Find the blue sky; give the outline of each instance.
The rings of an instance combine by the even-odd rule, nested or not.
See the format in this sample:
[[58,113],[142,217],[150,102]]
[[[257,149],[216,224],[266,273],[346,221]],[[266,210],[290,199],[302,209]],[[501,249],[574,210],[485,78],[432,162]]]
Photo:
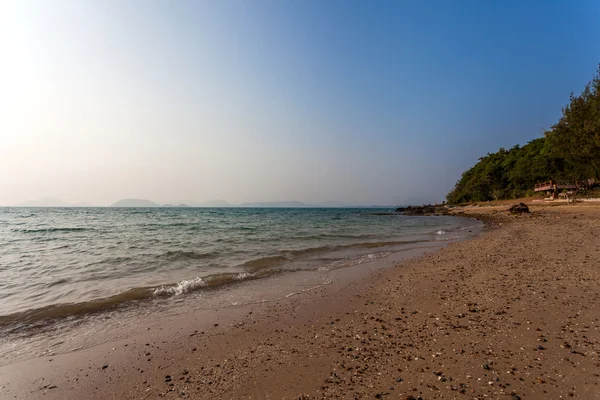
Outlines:
[[0,120],[0,168],[11,173],[0,176],[0,205],[49,196],[101,205],[126,197],[145,198],[157,201],[226,199],[232,202],[292,200],[311,202],[338,201],[353,204],[399,204],[441,201],[462,173],[487,152],[528,142],[556,122],[572,91],[578,92],[591,79],[600,61],[600,3],[593,1],[206,1],[4,2],[0,7],[0,45],[5,49],[0,74],[0,105],[5,115]]

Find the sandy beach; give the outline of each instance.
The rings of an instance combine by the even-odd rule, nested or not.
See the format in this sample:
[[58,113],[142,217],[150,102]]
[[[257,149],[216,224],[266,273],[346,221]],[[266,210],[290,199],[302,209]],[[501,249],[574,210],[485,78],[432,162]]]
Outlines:
[[127,337],[112,341],[110,331],[105,342],[91,348],[26,360],[0,367],[0,399],[143,399],[166,398],[217,399],[379,398],[424,399],[558,399],[563,398],[600,399],[600,205],[531,206],[531,214],[509,215],[505,206],[476,208],[460,211],[461,215],[483,218],[488,226],[485,232],[472,239],[452,244],[408,261],[386,258],[387,267],[373,266],[301,295],[222,311],[209,309],[139,326]]

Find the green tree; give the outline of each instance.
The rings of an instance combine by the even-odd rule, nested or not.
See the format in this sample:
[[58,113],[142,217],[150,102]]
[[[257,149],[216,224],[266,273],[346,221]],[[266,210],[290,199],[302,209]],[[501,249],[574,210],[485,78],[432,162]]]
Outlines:
[[571,95],[569,104],[563,108],[561,119],[546,134],[551,155],[562,160],[563,169],[560,173],[561,177],[567,179],[575,179],[600,178],[600,66],[596,75],[579,96]]
[[495,153],[489,153],[483,157],[471,168],[464,172],[452,191],[447,196],[447,201],[452,204],[497,199],[516,198],[525,195],[532,190],[536,182],[552,179],[573,182],[590,178],[600,179],[600,65],[597,73],[587,85],[579,96],[571,95],[569,104],[563,108],[561,119],[541,138],[535,139],[521,147],[517,145],[509,150],[501,148]]

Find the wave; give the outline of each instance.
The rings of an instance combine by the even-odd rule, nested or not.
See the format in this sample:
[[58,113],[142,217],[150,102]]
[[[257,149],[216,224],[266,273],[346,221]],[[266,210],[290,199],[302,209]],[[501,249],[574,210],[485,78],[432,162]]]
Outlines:
[[152,296],[152,291],[148,288],[135,288],[109,297],[76,303],[51,305],[44,307],[7,315],[0,317],[0,327],[16,324],[20,327],[25,326],[34,326],[49,320],[80,316],[88,314],[111,310],[127,302],[146,299]]
[[280,265],[292,260],[288,258],[283,256],[271,256],[252,260],[242,264],[242,267],[246,269],[255,270],[261,269],[268,268]]
[[[261,278],[281,272],[281,270],[271,270],[254,274],[246,272],[234,273],[223,273],[210,275],[203,277],[197,277],[187,280],[183,280],[174,284],[151,287],[132,288],[121,293],[107,297],[78,303],[58,304],[7,315],[0,316],[0,328],[9,327],[8,333],[25,328],[35,328],[44,325],[50,321],[57,321],[75,317],[79,317],[118,309],[134,302],[181,295],[204,289],[212,289],[248,280]],[[63,283],[59,281],[55,284]]]
[[283,252],[291,255],[295,258],[321,253],[352,249],[368,249],[403,245],[423,242],[423,240],[405,240],[403,241],[393,241],[371,242],[364,242],[340,245],[331,245],[295,250],[290,250]]
[[194,290],[198,288],[206,286],[205,282],[201,277],[197,277],[190,280],[184,280],[174,285],[170,286],[162,286],[158,288],[154,289],[153,293],[155,296],[174,295],[180,295]]
[[[162,253],[156,254],[145,253],[136,255],[139,258],[158,260],[166,260],[170,261],[187,260],[199,260],[213,258],[218,256],[219,252],[205,252],[205,253],[193,251],[175,250],[171,250]],[[128,256],[119,256],[115,257],[110,257],[87,264],[86,267],[90,267],[100,265],[116,265],[134,262],[136,258]],[[130,246],[129,249],[135,249],[135,246]]]
[[64,279],[59,279],[51,282],[47,284],[46,283],[46,288],[50,288],[54,286],[61,285],[67,283],[69,283],[69,281],[70,280],[62,278]]
[[105,258],[105,259],[93,262],[86,265],[86,268],[95,266],[100,265],[112,265],[123,264],[131,261],[135,259],[133,257],[125,256],[115,256],[117,257],[113,257]]
[[186,227],[196,227],[201,226],[196,222],[171,222],[167,223],[148,223],[140,225],[141,227],[146,228],[165,228]]
[[189,259],[193,260],[211,258],[216,256],[220,253],[216,252],[211,252],[203,253],[194,251],[174,250],[172,251],[168,251],[156,257],[159,258],[165,258],[172,261],[182,259]]
[[282,272],[282,270],[276,269],[266,271],[261,271],[254,273],[245,272],[223,273],[217,273],[201,277],[197,277],[187,280],[183,280],[174,284],[166,285],[150,288],[153,295],[158,297],[169,296],[175,296],[200,290],[201,289],[212,289],[243,281],[261,278]]
[[241,231],[258,231],[259,229],[258,227],[254,227],[243,226],[236,228],[236,230]]
[[314,236],[310,236],[312,237],[325,238],[340,238],[359,239],[376,238],[380,236],[381,235],[373,234],[362,234],[364,235],[356,234],[347,234],[327,233],[319,233],[321,234]]
[[280,251],[281,255],[273,255],[248,261],[239,266],[247,270],[254,271],[276,267],[280,266],[286,263],[299,260],[310,259],[313,261],[320,261],[311,259],[312,256],[339,251],[355,249],[373,249],[419,243],[423,242],[423,240],[406,240],[404,241],[366,242],[342,245],[330,245],[294,250],[286,250]]
[[[389,255],[392,251],[389,247],[424,242],[421,240],[406,240],[402,241],[368,242],[342,245],[333,245],[295,250],[284,250],[278,254],[247,261],[240,266],[242,270],[237,272],[219,273],[203,276],[199,276],[174,283],[157,286],[132,288],[123,292],[103,298],[76,303],[58,304],[2,316],[0,316],[0,328],[8,328],[8,331],[39,327],[43,326],[50,321],[58,320],[113,310],[135,302],[177,296],[201,290],[208,290],[248,280],[258,279],[288,271],[283,266],[288,263],[300,260],[310,261],[314,268],[324,271],[365,263]],[[217,253],[173,250],[155,256],[172,259],[202,259],[214,256]],[[314,256],[352,248],[361,249],[381,249],[374,253],[351,256],[347,254],[338,259],[332,258],[319,258]],[[117,261],[125,262],[131,260],[130,256],[111,259],[113,263]],[[60,279],[50,283],[48,287],[69,283]]]
[[65,227],[63,228],[47,228],[25,229],[11,229],[15,232],[28,233],[40,233],[61,232],[68,232],[91,231],[95,230],[91,228],[77,227]]

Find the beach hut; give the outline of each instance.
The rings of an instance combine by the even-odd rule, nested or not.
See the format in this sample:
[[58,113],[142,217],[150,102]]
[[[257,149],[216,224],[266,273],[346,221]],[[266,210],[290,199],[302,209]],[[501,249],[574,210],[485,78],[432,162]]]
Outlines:
[[579,185],[571,183],[559,182],[552,180],[542,182],[535,184],[534,192],[542,192],[556,200],[559,196],[559,193],[564,190],[569,191],[577,191],[580,187]]

